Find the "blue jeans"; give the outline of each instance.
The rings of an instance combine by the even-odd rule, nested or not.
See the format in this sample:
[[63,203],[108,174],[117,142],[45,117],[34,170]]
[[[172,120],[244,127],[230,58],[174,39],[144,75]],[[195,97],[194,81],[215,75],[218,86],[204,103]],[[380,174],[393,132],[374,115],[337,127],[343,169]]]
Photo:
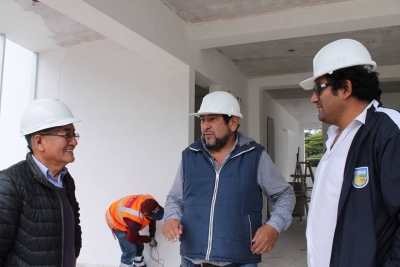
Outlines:
[[[202,265],[197,265],[192,262],[186,258],[185,257],[181,257],[181,267],[197,267]],[[240,267],[257,267],[257,263],[248,263],[240,265]]]
[[123,263],[127,265],[132,265],[135,257],[137,256],[141,256],[143,255],[144,245],[142,244],[138,244],[132,243],[126,240],[126,237],[127,233],[122,231],[117,230],[113,230],[113,231],[119,242],[120,247],[122,252],[121,259],[121,263]]

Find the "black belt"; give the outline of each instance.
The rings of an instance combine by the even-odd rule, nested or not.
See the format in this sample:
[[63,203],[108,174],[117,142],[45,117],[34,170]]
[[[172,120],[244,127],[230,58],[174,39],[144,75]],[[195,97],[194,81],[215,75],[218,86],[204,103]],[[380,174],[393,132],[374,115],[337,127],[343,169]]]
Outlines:
[[[222,267],[220,266],[208,263],[203,263],[198,266],[207,267]],[[234,263],[232,263],[227,265],[221,266],[224,267],[239,267],[243,264]]]

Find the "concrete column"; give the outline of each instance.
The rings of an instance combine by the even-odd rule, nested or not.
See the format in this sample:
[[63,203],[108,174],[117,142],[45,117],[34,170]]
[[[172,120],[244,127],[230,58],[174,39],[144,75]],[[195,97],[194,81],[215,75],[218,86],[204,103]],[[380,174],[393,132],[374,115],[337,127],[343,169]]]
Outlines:
[[252,138],[257,142],[262,144],[264,140],[262,138],[262,128],[261,124],[266,123],[262,119],[262,92],[258,86],[253,86],[249,85],[247,96],[248,98],[248,117],[243,119],[247,121],[246,128],[248,135]]

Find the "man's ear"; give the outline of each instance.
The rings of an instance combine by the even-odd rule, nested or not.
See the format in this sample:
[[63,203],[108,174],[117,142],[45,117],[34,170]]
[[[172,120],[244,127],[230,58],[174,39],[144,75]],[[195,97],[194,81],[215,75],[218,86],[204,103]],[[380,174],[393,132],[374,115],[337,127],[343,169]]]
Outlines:
[[32,142],[32,147],[39,151],[43,152],[44,150],[44,140],[42,136],[40,135],[34,135]]
[[239,123],[239,118],[235,116],[232,116],[230,120],[229,121],[229,129],[232,131],[236,131],[238,127]]
[[342,84],[342,88],[344,89],[343,91],[343,95],[344,99],[346,99],[352,95],[352,84],[350,80],[344,80]]

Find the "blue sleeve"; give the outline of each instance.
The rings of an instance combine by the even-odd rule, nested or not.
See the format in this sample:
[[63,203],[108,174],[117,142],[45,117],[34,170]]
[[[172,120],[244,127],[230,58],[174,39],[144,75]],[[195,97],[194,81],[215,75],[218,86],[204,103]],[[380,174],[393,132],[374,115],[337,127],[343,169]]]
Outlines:
[[271,219],[266,223],[276,229],[279,233],[284,230],[285,230],[290,226],[292,219],[292,214],[295,204],[295,196],[293,188],[279,172],[276,166],[272,161],[267,153],[264,150],[261,155],[258,170],[258,182],[264,193],[266,195],[270,197],[273,204],[271,215]]

